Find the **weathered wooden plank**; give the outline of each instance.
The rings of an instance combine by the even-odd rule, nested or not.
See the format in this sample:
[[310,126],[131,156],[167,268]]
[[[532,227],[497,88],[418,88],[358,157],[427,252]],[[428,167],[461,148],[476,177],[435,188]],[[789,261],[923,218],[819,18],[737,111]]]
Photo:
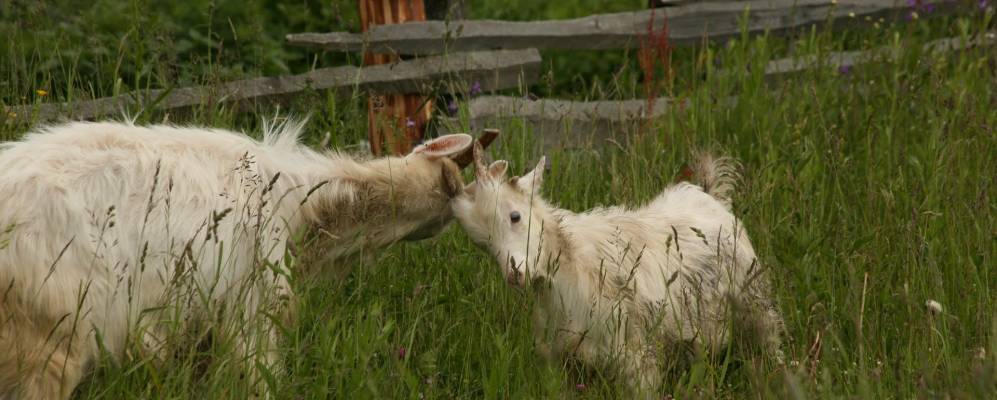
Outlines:
[[[688,103],[676,103],[673,99],[659,98],[654,103],[653,109],[648,109],[647,100],[599,101],[573,101],[546,99],[532,100],[524,98],[499,96],[485,96],[470,100],[467,106],[471,127],[492,126],[501,128],[506,132],[515,132],[523,127],[536,136],[536,140],[545,148],[567,148],[583,146],[608,139],[624,140],[633,133],[635,128],[649,119],[660,116],[677,107],[687,107]],[[863,64],[893,60],[900,56],[897,48],[878,48],[873,50],[832,53],[818,57],[814,56],[790,58],[771,61],[766,67],[766,75],[776,76],[821,67],[850,68]],[[926,43],[922,50],[936,57],[943,56],[947,53],[997,45],[997,33],[992,32],[968,39],[948,38]],[[734,97],[721,101],[726,105],[732,105],[737,101]],[[444,123],[444,132],[457,129]]]
[[[333,33],[304,33],[287,35],[288,44],[338,51],[362,51],[405,54],[436,54],[452,51],[529,48],[590,49],[632,48],[639,46],[638,38],[646,34],[651,25],[657,30],[667,23],[670,41],[674,45],[689,45],[701,43],[704,38],[723,40],[740,34],[739,21],[746,16],[747,30],[751,33],[786,30],[838,19],[841,25],[871,17],[908,11],[909,7],[904,0],[758,0],[736,1],[687,1],[672,7],[642,11],[595,15],[577,19],[523,22],[490,20],[462,21],[427,21],[375,27],[363,34],[339,32]],[[956,0],[926,0],[924,4],[930,4],[940,9],[956,5]]]
[[305,90],[331,90],[347,93],[357,90],[379,93],[416,93],[448,88],[442,83],[455,81],[478,82],[485,91],[516,87],[534,82],[539,74],[541,58],[536,49],[458,53],[429,57],[389,64],[361,67],[348,66],[318,69],[298,75],[256,78],[214,85],[183,88],[171,90],[154,90],[138,91],[106,98],[68,103],[54,103],[8,107],[4,115],[15,114],[19,120],[43,121],[67,117],[85,119],[116,113],[138,106],[153,106],[158,109],[172,109],[208,103],[233,102],[284,96]]
[[[862,51],[835,52],[822,56],[810,55],[802,57],[793,57],[770,61],[766,67],[765,74],[772,76],[790,74],[823,66],[835,67],[843,71],[862,64],[894,60],[898,58],[901,49],[890,47],[884,47],[875,49]],[[997,46],[997,33],[991,32],[979,36],[966,39],[958,38],[945,38],[926,43],[923,47],[923,51],[933,55],[941,55],[945,53],[966,50],[979,47],[988,47]]]
[[[496,127],[505,132],[525,132],[532,135],[535,143],[543,148],[579,148],[601,143],[608,139],[626,141],[638,126],[649,118],[660,116],[673,107],[684,107],[688,103],[678,104],[670,98],[658,98],[650,110],[646,100],[603,101],[576,101],[545,99],[533,100],[526,98],[503,96],[482,96],[470,100],[467,105],[471,128],[486,127]],[[457,121],[444,121],[440,128],[441,134],[460,131]]]
[[506,116],[531,120],[545,120],[553,122],[592,121],[617,122],[651,118],[661,115],[674,105],[670,98],[660,98],[654,102],[653,109],[647,109],[648,102],[642,99],[615,101],[576,101],[549,99],[532,100],[527,98],[504,96],[482,96],[468,102],[468,110],[473,119],[483,119]]

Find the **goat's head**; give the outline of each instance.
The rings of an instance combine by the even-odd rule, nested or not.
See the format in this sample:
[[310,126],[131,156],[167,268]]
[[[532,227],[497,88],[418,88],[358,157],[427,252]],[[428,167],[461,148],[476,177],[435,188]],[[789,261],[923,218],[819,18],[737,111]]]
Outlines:
[[538,278],[547,278],[547,265],[551,260],[542,260],[543,234],[545,221],[552,221],[549,208],[540,196],[540,192],[546,160],[542,157],[533,170],[520,177],[506,178],[507,162],[502,160],[485,165],[483,148],[476,144],[473,149],[476,180],[468,186],[453,201],[454,214],[469,236],[476,244],[489,251],[496,257],[504,275],[510,284],[521,286]]
[[404,178],[414,185],[413,189],[422,193],[429,193],[429,196],[412,196],[399,199],[409,203],[399,209],[407,210],[411,214],[406,219],[415,222],[404,236],[403,240],[418,240],[436,236],[449,222],[453,216],[450,201],[464,190],[464,183],[460,170],[467,165],[454,160],[469,150],[474,138],[466,134],[452,134],[439,137],[419,145],[401,160],[409,174]]

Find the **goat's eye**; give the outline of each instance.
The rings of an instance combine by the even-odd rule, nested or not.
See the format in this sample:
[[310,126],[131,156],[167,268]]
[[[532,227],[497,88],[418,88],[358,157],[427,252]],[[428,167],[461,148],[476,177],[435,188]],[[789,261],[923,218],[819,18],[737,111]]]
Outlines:
[[512,211],[510,214],[510,219],[512,223],[517,223],[521,220],[521,216],[519,212],[517,211]]

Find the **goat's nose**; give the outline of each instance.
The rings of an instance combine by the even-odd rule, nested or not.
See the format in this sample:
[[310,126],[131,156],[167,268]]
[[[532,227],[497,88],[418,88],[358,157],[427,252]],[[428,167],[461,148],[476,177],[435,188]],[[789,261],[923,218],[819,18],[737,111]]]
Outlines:
[[514,257],[510,255],[509,259],[510,263],[510,271],[507,276],[508,283],[515,285],[520,285],[520,279],[521,273],[519,270],[518,266]]

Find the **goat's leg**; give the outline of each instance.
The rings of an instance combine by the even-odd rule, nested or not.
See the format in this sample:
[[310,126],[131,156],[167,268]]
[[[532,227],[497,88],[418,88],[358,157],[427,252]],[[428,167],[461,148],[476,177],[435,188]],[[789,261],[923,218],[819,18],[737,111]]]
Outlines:
[[264,378],[266,375],[277,376],[282,374],[281,358],[278,349],[278,336],[272,326],[266,327],[260,326],[251,328],[254,332],[244,332],[237,337],[235,349],[241,363],[244,367],[244,378],[253,390],[254,398],[272,399],[272,389]]
[[290,287],[289,283],[283,278],[269,284],[258,284],[254,298],[247,302],[241,312],[243,317],[240,326],[236,327],[236,352],[245,367],[245,378],[251,384],[259,398],[273,398],[271,389],[263,376],[280,376],[284,373],[279,348],[279,324],[287,324],[292,321]]
[[69,336],[54,345],[52,340],[60,336],[55,334],[50,338],[43,336],[16,334],[0,338],[0,345],[9,356],[0,357],[0,387],[0,399],[36,400],[61,399],[69,399],[73,391],[83,377],[88,360],[88,355],[93,353],[82,347],[86,341]]
[[659,393],[661,389],[661,381],[662,377],[655,357],[647,351],[628,351],[622,360],[622,378],[625,379],[636,398],[644,398],[649,399],[660,398]]
[[784,365],[785,361],[785,357],[782,348],[782,335],[785,329],[783,320],[777,311],[772,306],[767,306],[765,310],[759,314],[761,314],[759,323],[761,331],[764,332],[763,345],[767,356],[769,357],[779,365]]

